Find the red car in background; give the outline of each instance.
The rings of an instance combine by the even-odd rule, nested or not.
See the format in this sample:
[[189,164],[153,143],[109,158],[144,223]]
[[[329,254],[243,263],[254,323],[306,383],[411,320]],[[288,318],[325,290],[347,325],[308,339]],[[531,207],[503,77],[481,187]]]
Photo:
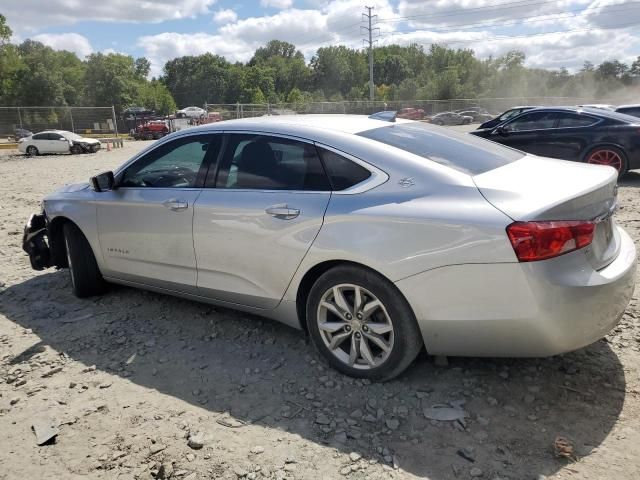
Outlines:
[[396,117],[400,118],[412,120],[420,120],[424,118],[425,114],[424,109],[414,108],[404,108],[397,112]]

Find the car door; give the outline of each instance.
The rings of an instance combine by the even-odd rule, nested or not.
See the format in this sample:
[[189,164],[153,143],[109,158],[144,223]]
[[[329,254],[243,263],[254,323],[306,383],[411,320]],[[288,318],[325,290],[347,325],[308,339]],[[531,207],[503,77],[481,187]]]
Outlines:
[[205,186],[195,205],[193,234],[198,268],[198,291],[203,295],[231,303],[269,309],[278,304],[295,272],[322,225],[325,211],[331,195],[329,183],[313,143],[284,137],[251,133],[232,133],[227,136],[227,144],[219,161],[216,176],[211,168]]
[[558,112],[557,122],[554,128],[545,133],[545,142],[546,148],[545,155],[549,157],[576,161],[580,161],[592,142],[596,135],[594,128],[601,120],[596,117],[584,113],[562,112]]
[[36,147],[41,155],[45,153],[50,153],[49,146],[48,133],[44,132],[42,133],[38,133],[33,135],[29,143]]
[[557,119],[557,112],[553,111],[534,111],[536,112],[525,113],[501,125],[491,132],[489,139],[535,155],[547,156],[551,149],[550,138],[547,132],[554,127]]
[[218,153],[221,135],[192,134],[180,137],[164,143],[142,156],[116,175],[116,189],[97,195],[97,220],[101,251],[108,271],[106,275],[125,280],[194,294],[196,287],[196,264],[193,244],[192,225],[195,202],[201,192],[209,159]]
[[70,149],[69,141],[62,135],[58,133],[54,132],[50,132],[47,134],[48,142],[48,151],[55,153],[68,153]]

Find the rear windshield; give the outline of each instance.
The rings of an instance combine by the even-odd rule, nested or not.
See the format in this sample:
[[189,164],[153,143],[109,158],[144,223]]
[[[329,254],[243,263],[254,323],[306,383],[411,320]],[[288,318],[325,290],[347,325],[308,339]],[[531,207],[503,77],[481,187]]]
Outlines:
[[419,122],[395,124],[361,132],[357,135],[367,138],[392,146],[471,175],[477,175],[511,163],[523,157],[524,153],[472,135],[435,127]]

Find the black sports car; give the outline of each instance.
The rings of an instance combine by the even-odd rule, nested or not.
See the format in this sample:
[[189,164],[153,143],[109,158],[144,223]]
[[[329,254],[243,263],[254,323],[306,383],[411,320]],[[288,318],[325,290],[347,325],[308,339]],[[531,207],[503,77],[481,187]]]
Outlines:
[[509,119],[514,117],[525,111],[530,110],[537,107],[531,106],[518,106],[507,110],[501,114],[496,117],[486,121],[479,126],[479,129],[492,128],[504,122]]
[[596,164],[608,165],[617,169],[620,176],[630,169],[640,168],[640,119],[608,110],[592,108],[566,107],[550,107],[529,110],[493,128],[475,130],[470,133],[535,155]]

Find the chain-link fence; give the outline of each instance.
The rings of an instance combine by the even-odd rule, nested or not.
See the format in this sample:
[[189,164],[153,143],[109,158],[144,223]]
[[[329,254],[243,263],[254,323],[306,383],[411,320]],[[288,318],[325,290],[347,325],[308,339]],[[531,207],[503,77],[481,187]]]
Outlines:
[[225,120],[239,118],[246,118],[267,115],[306,114],[369,114],[386,110],[400,111],[407,108],[422,109],[425,116],[432,115],[447,111],[462,111],[466,109],[479,108],[496,115],[512,107],[520,105],[545,106],[575,105],[593,103],[592,99],[573,97],[511,97],[509,98],[485,98],[438,100],[384,101],[372,101],[313,102],[301,103],[271,104],[206,104],[205,108],[209,114],[210,119],[220,119]]
[[113,107],[0,107],[0,141],[14,140],[18,138],[42,131],[54,129],[71,131],[80,135],[109,136],[115,135],[117,130],[116,120]]

